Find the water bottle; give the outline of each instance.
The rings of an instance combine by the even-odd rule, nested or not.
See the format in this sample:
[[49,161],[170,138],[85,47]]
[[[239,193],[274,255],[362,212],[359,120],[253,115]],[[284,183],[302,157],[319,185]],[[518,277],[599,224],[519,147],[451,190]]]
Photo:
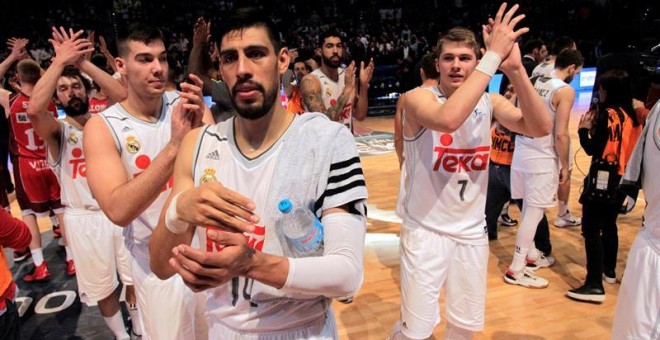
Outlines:
[[281,219],[281,226],[290,251],[294,257],[322,256],[323,252],[323,226],[316,216],[309,210],[302,206],[294,207],[290,199],[286,198],[279,201],[278,208],[283,215]]

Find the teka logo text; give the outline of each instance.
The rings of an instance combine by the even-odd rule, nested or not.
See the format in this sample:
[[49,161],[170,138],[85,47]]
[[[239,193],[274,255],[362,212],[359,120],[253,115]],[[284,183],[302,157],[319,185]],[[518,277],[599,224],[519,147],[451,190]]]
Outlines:
[[432,171],[438,171],[441,166],[445,171],[453,173],[476,171],[482,171],[487,170],[488,161],[489,157],[490,145],[467,149],[451,148],[448,147],[453,143],[453,135],[445,133],[441,135],[439,139],[440,145],[434,148],[434,152],[437,152],[437,157]]

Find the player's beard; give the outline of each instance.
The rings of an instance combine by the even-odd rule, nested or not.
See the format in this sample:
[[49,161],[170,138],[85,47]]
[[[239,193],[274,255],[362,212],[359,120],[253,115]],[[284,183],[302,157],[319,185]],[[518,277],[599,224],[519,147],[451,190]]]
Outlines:
[[[331,68],[333,68],[335,69],[340,67],[341,65],[341,57],[338,55],[334,54],[329,57],[322,56],[323,62],[323,64]],[[334,61],[332,58],[334,57],[338,57],[337,61]]]
[[62,106],[67,116],[72,117],[83,115],[87,113],[89,109],[89,104],[88,99],[85,98],[84,100],[76,97],[71,98],[66,106]]
[[[277,97],[277,86],[272,87],[272,90],[267,92],[261,84],[248,80],[240,81],[234,86],[232,93],[232,101],[236,109],[238,115],[249,120],[256,120],[266,115],[275,104]],[[250,106],[242,107],[236,102],[235,95],[237,86],[245,83],[249,83],[256,87],[263,95],[264,99],[260,106],[254,107]]]

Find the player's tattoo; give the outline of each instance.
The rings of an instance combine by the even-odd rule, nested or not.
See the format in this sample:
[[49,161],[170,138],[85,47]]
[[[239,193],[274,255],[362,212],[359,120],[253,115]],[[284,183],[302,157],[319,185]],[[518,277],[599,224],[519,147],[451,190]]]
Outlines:
[[329,108],[328,109],[326,114],[330,119],[334,121],[338,121],[340,120],[343,109],[351,98],[351,95],[347,95],[343,93],[342,93],[337,100],[337,103]]
[[317,84],[315,80],[308,77],[304,77],[301,83],[300,89],[302,94],[304,104],[308,111],[313,112],[320,112],[325,113],[326,109],[323,103],[321,93],[320,84]]

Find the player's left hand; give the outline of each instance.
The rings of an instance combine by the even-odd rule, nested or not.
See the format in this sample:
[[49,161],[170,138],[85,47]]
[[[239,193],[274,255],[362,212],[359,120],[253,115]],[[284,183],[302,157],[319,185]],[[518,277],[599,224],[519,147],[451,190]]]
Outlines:
[[217,287],[238,276],[246,276],[252,263],[252,259],[256,251],[248,246],[245,236],[240,233],[217,231],[208,229],[207,234],[208,239],[225,247],[219,252],[209,252],[191,247],[187,245],[180,245],[172,249],[173,257],[169,260],[170,264],[182,278],[185,284],[193,291],[197,292]]
[[368,86],[371,79],[372,79],[374,68],[374,63],[373,58],[371,58],[367,66],[365,67],[364,61],[361,62],[360,68],[359,79],[361,87]]

